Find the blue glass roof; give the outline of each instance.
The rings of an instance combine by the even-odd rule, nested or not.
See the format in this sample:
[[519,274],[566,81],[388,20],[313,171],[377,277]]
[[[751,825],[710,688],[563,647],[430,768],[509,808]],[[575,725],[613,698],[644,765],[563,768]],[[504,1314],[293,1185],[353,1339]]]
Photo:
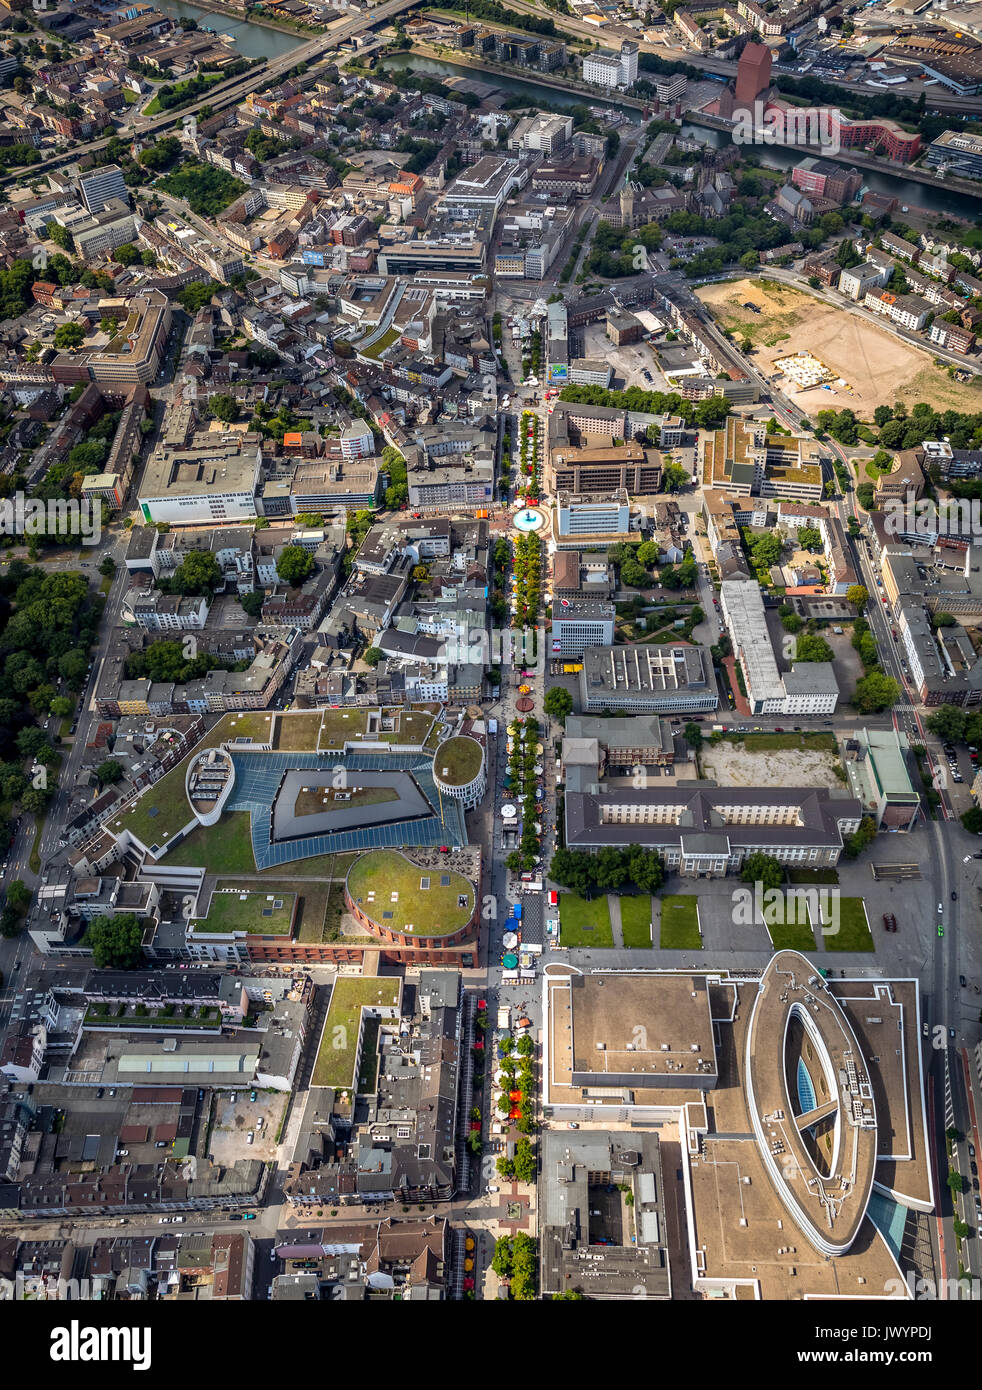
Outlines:
[[[442,797],[442,805],[432,777],[432,755],[424,752],[391,754],[382,751],[342,754],[335,751],[320,754],[312,752],[242,752],[229,748],[235,768],[235,785],[225,811],[247,811],[250,815],[252,845],[258,871],[323,854],[409,846],[467,843],[463,807],[452,798]],[[271,844],[271,806],[284,771],[307,768],[322,770],[333,767],[367,771],[404,771],[412,774],[433,810],[434,814],[396,823],[324,834]]]

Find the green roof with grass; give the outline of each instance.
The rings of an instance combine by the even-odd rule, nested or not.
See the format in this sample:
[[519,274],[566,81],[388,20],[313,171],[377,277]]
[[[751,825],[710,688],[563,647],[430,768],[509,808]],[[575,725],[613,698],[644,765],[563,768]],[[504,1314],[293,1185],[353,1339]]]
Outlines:
[[440,936],[456,932],[468,924],[476,908],[476,888],[468,879],[456,872],[438,865],[432,868],[422,868],[395,850],[377,850],[362,855],[350,868],[347,877],[347,893],[361,911],[381,928],[399,932],[415,932],[422,936]]
[[206,916],[193,922],[194,932],[226,934],[237,932],[275,936],[289,936],[297,904],[297,894],[292,891],[283,891],[278,887],[264,885],[262,890],[215,891],[212,895]]
[[242,739],[261,744],[269,742],[273,716],[259,713],[235,713],[224,716],[202,739],[184,759],[120,812],[112,815],[106,827],[114,833],[129,829],[148,849],[155,845],[162,848],[186,827],[197,821],[186,792],[186,775],[190,760],[203,750]]
[[401,334],[398,328],[393,327],[385,330],[371,346],[358,349],[360,356],[376,361],[382,354],[400,338]]
[[452,786],[466,786],[473,782],[480,772],[483,761],[483,749],[477,741],[467,736],[457,736],[446,740],[438,746],[434,759],[434,773],[442,783]]
[[316,751],[321,723],[321,712],[279,713],[276,722],[274,748],[278,750],[301,751]]
[[[422,748],[431,734],[436,721],[434,714],[429,708],[367,710],[363,709],[325,709],[320,716],[320,727],[316,742],[311,746],[319,749],[342,750],[347,741],[356,749],[360,742],[405,745]],[[375,725],[374,731],[369,731],[370,715]],[[392,728],[378,727],[391,722]]]
[[311,1084],[341,1090],[351,1089],[355,1082],[355,1064],[362,1009],[375,1006],[393,1008],[399,1004],[401,982],[398,978],[358,977],[340,977],[335,982],[321,1038]]

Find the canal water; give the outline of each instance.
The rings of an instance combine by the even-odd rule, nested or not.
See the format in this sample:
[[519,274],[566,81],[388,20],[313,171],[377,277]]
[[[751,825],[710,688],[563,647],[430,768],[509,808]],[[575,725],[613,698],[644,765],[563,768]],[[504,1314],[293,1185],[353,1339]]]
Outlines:
[[400,54],[383,60],[387,70],[392,71],[409,68],[441,78],[450,77],[464,77],[494,88],[528,98],[529,102],[541,102],[563,109],[579,106],[599,106],[615,108],[634,124],[640,124],[641,111],[601,97],[574,91],[566,91],[541,84],[532,79],[520,78],[494,71],[487,71],[415,54]]
[[[496,72],[479,70],[447,61],[414,54],[405,54],[384,60],[389,70],[411,68],[439,77],[464,77],[561,108],[568,108],[578,105],[603,105],[615,107],[633,124],[640,123],[641,113],[633,108],[620,106],[617,102],[576,92],[565,92],[542,85],[532,78],[514,77]],[[860,169],[865,185],[871,191],[897,197],[900,203],[938,215],[974,220],[979,218],[982,187],[980,183],[979,199],[947,189],[941,184],[923,184],[898,176]],[[764,167],[789,169],[806,157],[802,152],[779,146],[759,145],[752,152]],[[684,125],[681,134],[718,148],[729,136],[724,132],[697,126]],[[168,4],[177,4],[180,0],[168,0]]]
[[181,0],[153,0],[154,7],[176,19],[191,17],[197,20],[199,28],[212,30],[233,40],[236,48],[244,57],[276,59],[292,51],[311,37],[273,29],[219,13],[205,10]]
[[[870,191],[898,198],[900,204],[919,209],[941,216],[949,216],[976,221],[981,212],[982,186],[980,182],[979,199],[946,189],[943,184],[923,184],[897,176],[883,174],[859,168],[864,184]],[[751,147],[754,157],[765,167],[776,169],[790,169],[806,156],[802,151],[776,145],[760,145]],[[718,149],[729,138],[725,132],[694,125],[683,125],[682,134]],[[903,217],[898,208],[896,218]],[[821,154],[820,148],[815,150],[816,156]]]

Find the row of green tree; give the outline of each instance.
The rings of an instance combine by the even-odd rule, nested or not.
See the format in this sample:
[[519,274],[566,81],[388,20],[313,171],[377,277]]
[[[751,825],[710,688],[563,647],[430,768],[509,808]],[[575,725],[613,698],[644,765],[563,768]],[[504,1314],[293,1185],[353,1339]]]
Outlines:
[[557,848],[550,863],[549,876],[552,881],[588,899],[596,892],[619,892],[633,886],[638,893],[653,893],[660,888],[664,880],[664,865],[658,853],[636,844],[624,848],[604,847],[595,854],[566,848]]
[[731,410],[730,402],[721,396],[713,396],[698,402],[686,401],[676,392],[647,391],[637,387],[630,387],[625,390],[611,390],[591,385],[573,385],[562,388],[559,400],[616,409],[623,409],[640,414],[666,414],[680,416],[687,426],[708,429],[718,429]]
[[510,1297],[517,1301],[531,1301],[535,1300],[537,1275],[537,1249],[535,1240],[523,1232],[517,1232],[514,1236],[497,1238],[491,1267],[500,1278],[510,1280]]

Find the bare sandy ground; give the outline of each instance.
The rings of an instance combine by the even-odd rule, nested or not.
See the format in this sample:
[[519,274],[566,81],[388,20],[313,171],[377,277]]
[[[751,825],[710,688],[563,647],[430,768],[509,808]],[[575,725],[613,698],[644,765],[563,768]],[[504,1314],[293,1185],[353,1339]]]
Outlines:
[[741,744],[724,741],[718,744],[705,746],[702,757],[702,774],[722,786],[756,787],[765,786],[824,787],[831,788],[843,786],[833,769],[839,762],[829,753],[811,750],[777,750],[766,752],[748,752]]
[[[803,349],[813,352],[847,384],[796,392],[785,382],[781,388],[799,408],[813,416],[819,409],[853,409],[862,418],[869,418],[876,405],[927,401],[937,409],[982,410],[982,388],[951,380],[944,369],[935,366],[930,351],[913,347],[874,324],[775,281],[748,280],[704,286],[695,292],[720,324],[738,336],[745,331],[756,350],[752,360],[766,375],[772,372],[775,359]],[[761,308],[760,315],[741,306],[750,302]]]

